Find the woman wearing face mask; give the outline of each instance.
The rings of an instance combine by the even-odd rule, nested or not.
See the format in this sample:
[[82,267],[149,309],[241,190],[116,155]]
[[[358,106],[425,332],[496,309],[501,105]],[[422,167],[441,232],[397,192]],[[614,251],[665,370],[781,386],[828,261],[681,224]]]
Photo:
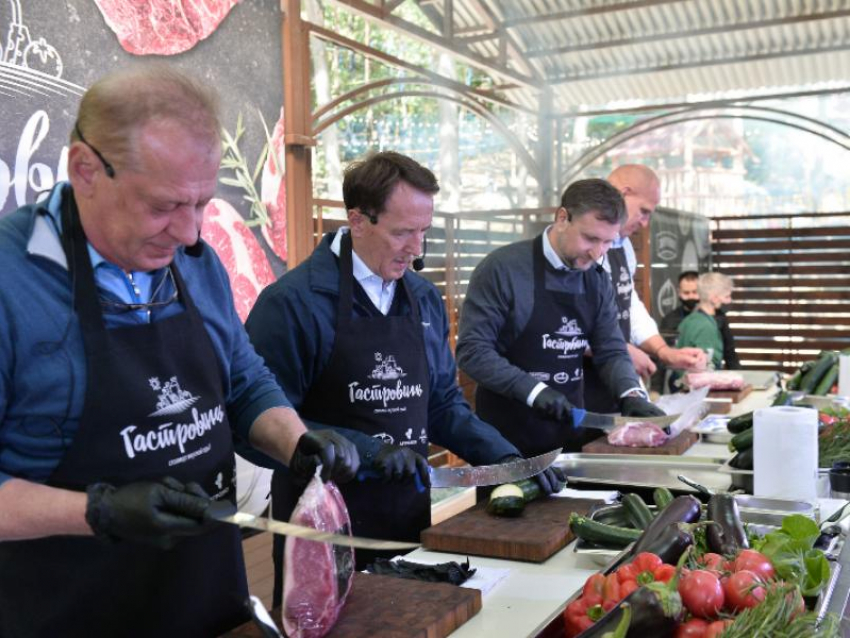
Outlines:
[[699,301],[695,310],[686,317],[679,326],[679,335],[676,347],[697,347],[703,349],[710,358],[710,366],[715,369],[722,369],[724,360],[724,339],[717,321],[718,311],[731,303],[731,296],[733,288],[732,280],[727,276],[720,273],[710,272],[699,276],[697,288],[699,296]]

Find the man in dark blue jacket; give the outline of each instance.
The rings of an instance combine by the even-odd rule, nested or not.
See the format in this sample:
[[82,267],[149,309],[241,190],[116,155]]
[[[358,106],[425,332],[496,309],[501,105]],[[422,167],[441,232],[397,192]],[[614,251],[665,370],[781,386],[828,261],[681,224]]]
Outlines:
[[[434,194],[440,189],[432,172],[408,157],[385,151],[348,167],[342,188],[350,225],[325,236],[310,258],[262,292],[246,323],[250,338],[303,418],[319,427],[333,426],[356,443],[364,469],[374,468],[385,480],[341,485],[356,535],[418,542],[420,530],[430,525],[430,494],[416,490],[414,474],[428,484],[427,453],[429,441],[447,448],[472,464],[489,464],[520,455],[518,450],[493,428],[474,415],[457,385],[455,362],[448,343],[448,321],[441,295],[433,284],[408,270],[424,249],[425,235],[432,223]],[[303,487],[292,481],[286,468],[279,468],[273,478],[272,503],[274,517],[287,519]],[[369,563],[374,555],[358,549],[358,569]],[[538,478],[544,488],[551,490],[553,470]]]

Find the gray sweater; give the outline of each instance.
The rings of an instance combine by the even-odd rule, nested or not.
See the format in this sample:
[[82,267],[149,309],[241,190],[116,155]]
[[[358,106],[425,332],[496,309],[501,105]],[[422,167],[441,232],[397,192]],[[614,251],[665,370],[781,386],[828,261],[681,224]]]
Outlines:
[[[493,391],[524,403],[539,381],[505,359],[508,349],[521,334],[531,317],[533,306],[533,241],[542,241],[539,236],[533,240],[522,241],[494,250],[478,265],[472,275],[461,311],[456,355],[458,366],[479,384]],[[583,295],[587,305],[591,303],[596,320],[588,338],[600,376],[617,396],[640,385],[631,361],[616,317],[617,313],[609,275],[592,266],[588,271],[570,270],[556,270],[547,261],[545,271],[546,289]]]

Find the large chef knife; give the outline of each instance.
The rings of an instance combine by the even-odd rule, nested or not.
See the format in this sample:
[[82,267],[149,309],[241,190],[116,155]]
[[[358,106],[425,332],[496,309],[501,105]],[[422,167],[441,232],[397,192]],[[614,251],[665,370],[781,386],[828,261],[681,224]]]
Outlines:
[[573,408],[572,413],[573,421],[573,425],[603,430],[609,432],[626,423],[633,422],[645,422],[652,423],[663,428],[670,425],[676,421],[680,415],[669,415],[648,417],[630,416],[625,416],[609,414],[601,414],[588,411],[578,408]]
[[[498,485],[514,482],[537,475],[552,465],[562,450],[559,448],[531,458],[518,458],[509,462],[497,464],[478,466],[444,467],[429,468],[430,484],[431,488],[462,487],[474,487]],[[374,470],[360,470],[357,475],[360,480],[371,478],[382,478],[381,474]],[[417,473],[415,477],[417,490],[421,492],[425,489],[420,480]]]
[[269,532],[280,535],[293,536],[310,540],[326,542],[338,545],[377,550],[411,550],[421,546],[417,543],[392,541],[359,537],[320,531],[313,528],[253,515],[246,512],[240,512],[228,501],[214,501],[207,510],[206,516],[211,519],[241,527],[245,527]]

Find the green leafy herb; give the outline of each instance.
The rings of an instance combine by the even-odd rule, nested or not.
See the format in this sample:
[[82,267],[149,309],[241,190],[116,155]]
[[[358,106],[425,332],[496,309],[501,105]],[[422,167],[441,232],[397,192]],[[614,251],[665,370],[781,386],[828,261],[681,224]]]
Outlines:
[[762,540],[752,546],[769,558],[774,566],[778,576],[782,579],[796,584],[805,596],[815,596],[828,584],[830,576],[830,567],[822,551],[812,548],[819,535],[819,527],[813,520],[801,515],[792,515],[784,518],[780,529],[766,535]]
[[[249,218],[245,223],[249,226],[263,225],[268,227],[271,223],[268,212],[256,188],[256,182],[260,174],[267,155],[269,146],[267,141],[261,152],[253,172],[249,170],[246,159],[239,148],[239,142],[245,130],[241,112],[237,118],[236,131],[232,136],[226,129],[222,129],[222,143],[223,155],[221,164],[222,168],[233,172],[233,177],[221,177],[219,181],[226,185],[242,189],[246,193],[242,196],[250,205],[250,213]],[[265,121],[263,125],[267,132]]]

